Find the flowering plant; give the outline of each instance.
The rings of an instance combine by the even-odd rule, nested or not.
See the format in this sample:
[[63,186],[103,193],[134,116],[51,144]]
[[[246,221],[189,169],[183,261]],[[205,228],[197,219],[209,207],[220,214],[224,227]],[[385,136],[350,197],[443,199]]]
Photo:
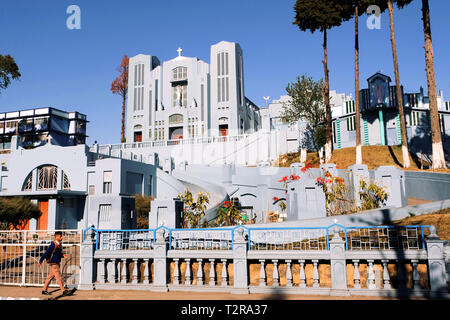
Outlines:
[[238,207],[234,202],[227,200],[222,203],[218,203],[217,214],[217,223],[220,225],[230,226],[238,224],[244,224],[248,222],[248,216],[241,213]]
[[285,176],[280,180],[277,182],[281,182],[283,183],[283,187],[286,189],[285,192],[287,195],[287,191],[289,183],[296,180],[298,180],[301,178],[298,175],[292,174],[289,176]]
[[277,197],[273,197],[274,204],[277,203],[280,208],[280,209],[283,213],[286,209],[287,207],[285,200],[284,202],[284,199],[280,199]]
[[327,214],[330,215],[338,215],[355,211],[354,205],[353,201],[347,200],[351,198],[349,190],[344,181],[341,177],[335,177],[329,172],[325,170],[324,177],[318,177],[316,180],[316,185],[320,186],[325,194]]
[[209,199],[208,195],[202,192],[198,192],[197,201],[195,202],[192,194],[190,190],[186,187],[184,194],[178,194],[178,198],[183,201],[184,205],[183,210],[183,221],[184,227],[189,227],[195,228],[200,226],[200,221],[205,214],[206,210],[206,204],[209,203]]
[[362,211],[367,210],[378,208],[385,204],[388,198],[388,194],[385,189],[379,186],[374,182],[367,182],[362,179],[360,181],[360,189],[359,194],[361,202],[361,206],[358,209]]

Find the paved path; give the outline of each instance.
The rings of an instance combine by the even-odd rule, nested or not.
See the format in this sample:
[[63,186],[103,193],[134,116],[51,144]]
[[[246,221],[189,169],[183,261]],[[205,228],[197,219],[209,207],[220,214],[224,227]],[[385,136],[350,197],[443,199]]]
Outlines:
[[[291,294],[287,295],[253,294],[244,295],[227,293],[211,293],[189,292],[157,292],[130,290],[77,290],[73,296],[65,297],[60,300],[270,300],[362,300],[395,300],[395,298],[354,296],[348,297],[320,296],[314,295],[295,295]],[[48,292],[53,292],[52,296],[44,296],[41,294],[42,288],[38,287],[27,287],[5,286],[0,285],[0,298],[23,298],[27,299],[36,298],[46,300],[50,297],[60,295],[60,288],[49,288]],[[422,299],[420,298],[412,298],[415,299]]]

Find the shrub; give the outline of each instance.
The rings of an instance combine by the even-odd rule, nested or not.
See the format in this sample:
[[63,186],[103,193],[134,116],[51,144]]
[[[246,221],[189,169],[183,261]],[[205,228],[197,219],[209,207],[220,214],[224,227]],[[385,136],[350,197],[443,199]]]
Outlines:
[[3,229],[14,229],[19,230],[24,229],[27,223],[30,219],[38,219],[42,214],[38,206],[30,201],[29,199],[23,197],[5,198],[1,197],[0,200],[0,221]]
[[195,202],[192,194],[190,190],[186,187],[184,194],[178,194],[178,198],[183,201],[184,205],[183,212],[183,227],[197,228],[200,227],[200,222],[205,214],[206,210],[206,206],[209,202],[209,199],[208,195],[202,192],[198,192],[197,201]]

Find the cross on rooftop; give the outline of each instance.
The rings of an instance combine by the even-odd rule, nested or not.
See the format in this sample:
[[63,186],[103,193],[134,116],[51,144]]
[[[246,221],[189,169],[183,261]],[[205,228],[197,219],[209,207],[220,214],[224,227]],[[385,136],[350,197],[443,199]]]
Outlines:
[[178,56],[181,56],[181,54],[183,50],[179,47],[177,50],[178,54]]

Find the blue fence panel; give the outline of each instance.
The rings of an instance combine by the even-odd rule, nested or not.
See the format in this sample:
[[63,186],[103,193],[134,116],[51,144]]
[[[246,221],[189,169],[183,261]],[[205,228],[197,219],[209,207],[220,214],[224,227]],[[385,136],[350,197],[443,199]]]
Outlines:
[[92,227],[83,230],[82,239],[85,240],[86,233],[90,228],[95,232],[96,250],[152,250],[156,239],[156,233],[159,229],[164,228],[168,232],[169,250],[232,250],[235,230],[242,227],[248,238],[248,250],[330,250],[330,240],[335,233],[339,234],[345,242],[346,250],[391,250],[395,249],[410,250],[426,250],[425,240],[431,226],[424,225],[408,226],[381,226],[347,227],[336,224],[327,227],[298,227],[276,228],[249,228],[245,226],[237,226],[233,228],[215,228],[171,229],[164,227],[154,229],[110,230],[99,230]]

